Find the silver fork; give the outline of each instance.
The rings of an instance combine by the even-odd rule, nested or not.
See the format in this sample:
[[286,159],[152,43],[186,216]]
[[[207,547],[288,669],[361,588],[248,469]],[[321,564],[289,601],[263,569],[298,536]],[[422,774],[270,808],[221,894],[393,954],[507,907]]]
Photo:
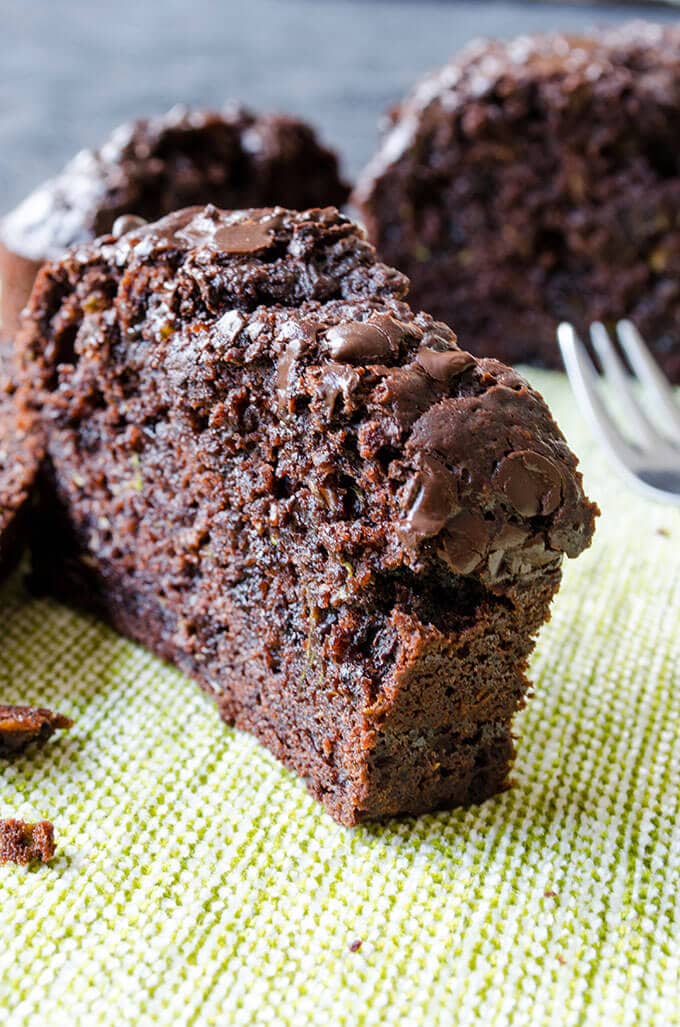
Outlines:
[[[595,434],[607,451],[614,465],[631,486],[651,498],[680,506],[680,410],[669,384],[634,325],[627,319],[617,323],[618,340],[633,373],[626,368],[603,324],[596,322],[590,328],[591,341],[602,367],[602,375],[598,374],[585,346],[571,324],[565,322],[558,326],[558,340],[567,373],[579,405],[588,418]],[[606,408],[600,393],[600,382],[607,382],[619,396],[627,435],[623,433]],[[655,414],[655,423],[649,418],[636,394],[635,385],[641,386]]]

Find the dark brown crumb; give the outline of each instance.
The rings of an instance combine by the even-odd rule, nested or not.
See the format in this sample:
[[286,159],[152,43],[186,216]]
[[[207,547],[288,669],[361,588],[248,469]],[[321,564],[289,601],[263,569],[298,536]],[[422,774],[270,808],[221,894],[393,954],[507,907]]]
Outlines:
[[45,708],[33,708],[25,706],[14,706],[0,705],[0,756],[7,756],[21,751],[30,743],[35,741],[42,743],[48,740],[56,730],[72,728],[73,722],[69,718]]
[[552,890],[547,890],[549,891],[544,892],[544,897],[547,898],[556,898],[558,897],[558,893]]
[[350,943],[349,947],[349,951],[353,953],[357,952],[361,949],[363,942],[361,939],[356,939]]
[[667,528],[659,527],[656,532],[659,536],[666,538],[670,537],[670,532]]
[[34,862],[46,863],[53,859],[55,853],[54,828],[50,821],[41,821],[35,824],[30,824],[20,820],[12,819],[0,820],[0,864],[13,863],[20,865],[28,865]]

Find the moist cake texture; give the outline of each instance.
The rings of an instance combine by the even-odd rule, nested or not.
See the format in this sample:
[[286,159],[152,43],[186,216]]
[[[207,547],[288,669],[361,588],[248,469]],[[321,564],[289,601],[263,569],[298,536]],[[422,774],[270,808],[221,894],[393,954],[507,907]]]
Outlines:
[[26,533],[30,498],[40,464],[42,445],[33,414],[27,409],[20,411],[17,403],[15,374],[11,358],[10,347],[0,341],[0,580],[4,577],[18,561],[23,550]]
[[510,362],[527,361],[559,367],[556,327],[560,320],[572,321],[582,333],[592,320],[633,319],[671,379],[680,383],[680,28],[635,22],[586,36],[562,35],[522,37],[509,42],[482,41],[472,44],[446,67],[425,79],[392,114],[383,145],[361,179],[354,196],[380,256],[410,275],[411,303],[453,323],[468,346]]
[[3,282],[2,323],[6,336],[15,334],[20,312],[27,301],[37,271],[45,260],[57,258],[70,246],[83,243],[110,231],[118,217],[133,214],[152,221],[184,206],[211,202],[228,209],[278,204],[300,209],[327,204],[342,205],[349,191],[339,176],[336,154],[321,144],[312,128],[295,117],[271,114],[257,115],[239,106],[216,112],[176,107],[164,115],[120,125],[100,149],[81,151],[58,176],[42,185],[0,223],[0,276]]
[[224,720],[252,732],[303,780],[342,824],[478,801],[503,788],[513,754],[511,720],[527,692],[526,661],[560,579],[561,558],[578,555],[591,541],[595,508],[584,497],[575,459],[541,398],[518,374],[494,360],[477,359],[458,347],[452,330],[404,303],[408,280],[380,262],[358,228],[332,208],[298,213],[275,209],[227,213],[210,207],[192,209],[73,250],[41,271],[19,341],[29,393],[49,427],[43,505],[46,527],[36,532],[34,562],[38,587],[102,613],[118,629],[184,669],[215,697]]

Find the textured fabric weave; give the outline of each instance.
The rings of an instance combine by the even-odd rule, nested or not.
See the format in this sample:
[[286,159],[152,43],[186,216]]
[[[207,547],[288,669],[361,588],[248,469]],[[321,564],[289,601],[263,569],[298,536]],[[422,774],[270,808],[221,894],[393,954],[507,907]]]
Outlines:
[[0,1020],[8,1027],[65,1025],[304,1024],[325,1025],[670,1025],[680,1023],[680,511],[650,504],[628,492],[609,471],[575,412],[563,377],[531,372],[583,462],[588,490],[604,509],[593,550],[566,568],[564,584],[531,663],[536,695],[517,720],[518,756],[512,790],[482,806],[349,831],[334,824],[291,775],[250,738],[223,726],[210,703],[189,680],[91,619],[48,601],[30,600],[17,576],[0,593],[0,702],[48,705],[76,719],[72,733],[53,738],[44,749],[1,765],[0,816],[53,819],[59,847],[54,863],[34,870],[0,867]]

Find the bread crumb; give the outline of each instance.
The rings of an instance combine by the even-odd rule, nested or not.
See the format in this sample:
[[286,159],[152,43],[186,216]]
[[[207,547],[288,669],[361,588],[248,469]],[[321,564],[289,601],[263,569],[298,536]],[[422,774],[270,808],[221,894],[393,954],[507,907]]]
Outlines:
[[34,862],[48,863],[55,855],[54,827],[50,821],[41,821],[35,824],[30,824],[20,820],[12,819],[0,820],[0,864],[13,863],[20,865],[28,865]]
[[72,728],[73,721],[60,714],[44,708],[33,708],[26,706],[14,706],[0,705],[0,756],[5,756],[22,751],[28,744],[35,741],[42,743],[48,740],[56,730]]

